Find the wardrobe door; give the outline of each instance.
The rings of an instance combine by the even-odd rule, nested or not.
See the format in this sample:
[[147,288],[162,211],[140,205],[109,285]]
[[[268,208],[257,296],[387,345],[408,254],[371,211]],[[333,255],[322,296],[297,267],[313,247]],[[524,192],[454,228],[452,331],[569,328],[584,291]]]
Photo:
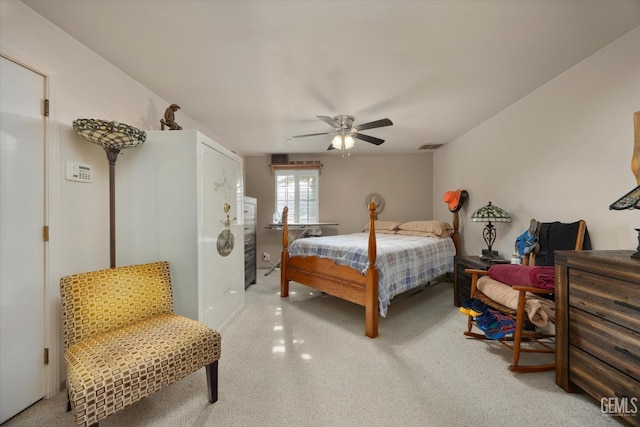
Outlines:
[[200,145],[202,178],[200,182],[202,186],[201,232],[202,238],[201,264],[203,275],[202,285],[204,294],[202,299],[205,324],[218,328],[242,306],[244,293],[244,256],[242,180],[242,172],[240,163],[204,143]]

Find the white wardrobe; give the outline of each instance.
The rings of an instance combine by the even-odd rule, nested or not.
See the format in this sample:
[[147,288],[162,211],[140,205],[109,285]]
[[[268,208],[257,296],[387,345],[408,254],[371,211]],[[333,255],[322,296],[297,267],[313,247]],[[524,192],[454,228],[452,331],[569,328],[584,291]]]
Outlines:
[[177,131],[148,131],[146,142],[139,147],[122,151],[116,163],[116,261],[119,266],[166,260],[170,263],[175,312],[197,320],[219,330],[244,305],[243,173],[243,159],[198,131],[181,130]]

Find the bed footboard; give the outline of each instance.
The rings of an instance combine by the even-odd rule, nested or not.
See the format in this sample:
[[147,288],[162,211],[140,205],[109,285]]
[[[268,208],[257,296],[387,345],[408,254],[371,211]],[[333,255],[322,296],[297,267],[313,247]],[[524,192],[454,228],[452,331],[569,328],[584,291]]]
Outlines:
[[319,290],[333,296],[361,305],[365,307],[365,332],[367,337],[374,338],[378,336],[379,309],[378,304],[378,271],[375,263],[377,252],[375,233],[375,204],[370,202],[369,209],[370,225],[369,229],[368,250],[369,267],[365,275],[350,267],[337,264],[330,260],[314,256],[308,257],[289,257],[288,218],[288,207],[284,208],[282,217],[283,227],[282,241],[283,247],[281,258],[281,297],[289,297],[289,281],[294,281]]

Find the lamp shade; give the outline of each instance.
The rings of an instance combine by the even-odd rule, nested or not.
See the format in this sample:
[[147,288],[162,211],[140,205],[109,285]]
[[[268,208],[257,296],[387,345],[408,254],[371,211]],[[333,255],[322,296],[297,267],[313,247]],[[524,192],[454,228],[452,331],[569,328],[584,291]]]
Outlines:
[[510,214],[504,210],[492,204],[490,201],[489,204],[478,209],[472,214],[471,219],[472,222],[511,222]]
[[73,121],[73,129],[80,135],[89,141],[105,148],[117,149],[118,150],[135,147],[145,142],[146,138],[146,133],[132,126],[115,121],[111,121],[95,119],[77,119]]
[[608,207],[612,210],[640,209],[640,185],[630,191]]

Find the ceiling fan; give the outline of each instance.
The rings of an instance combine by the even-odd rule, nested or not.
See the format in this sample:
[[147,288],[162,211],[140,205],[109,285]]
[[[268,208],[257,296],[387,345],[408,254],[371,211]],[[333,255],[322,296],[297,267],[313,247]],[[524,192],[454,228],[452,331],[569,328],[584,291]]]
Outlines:
[[328,150],[339,149],[343,151],[348,150],[353,147],[355,143],[354,138],[359,139],[377,145],[382,144],[385,140],[360,133],[360,131],[370,129],[394,125],[393,122],[387,118],[374,121],[353,126],[354,117],[347,115],[338,115],[333,117],[323,116],[316,116],[334,128],[334,131],[328,132],[300,135],[293,136],[292,138],[298,138],[322,135],[335,135]]

